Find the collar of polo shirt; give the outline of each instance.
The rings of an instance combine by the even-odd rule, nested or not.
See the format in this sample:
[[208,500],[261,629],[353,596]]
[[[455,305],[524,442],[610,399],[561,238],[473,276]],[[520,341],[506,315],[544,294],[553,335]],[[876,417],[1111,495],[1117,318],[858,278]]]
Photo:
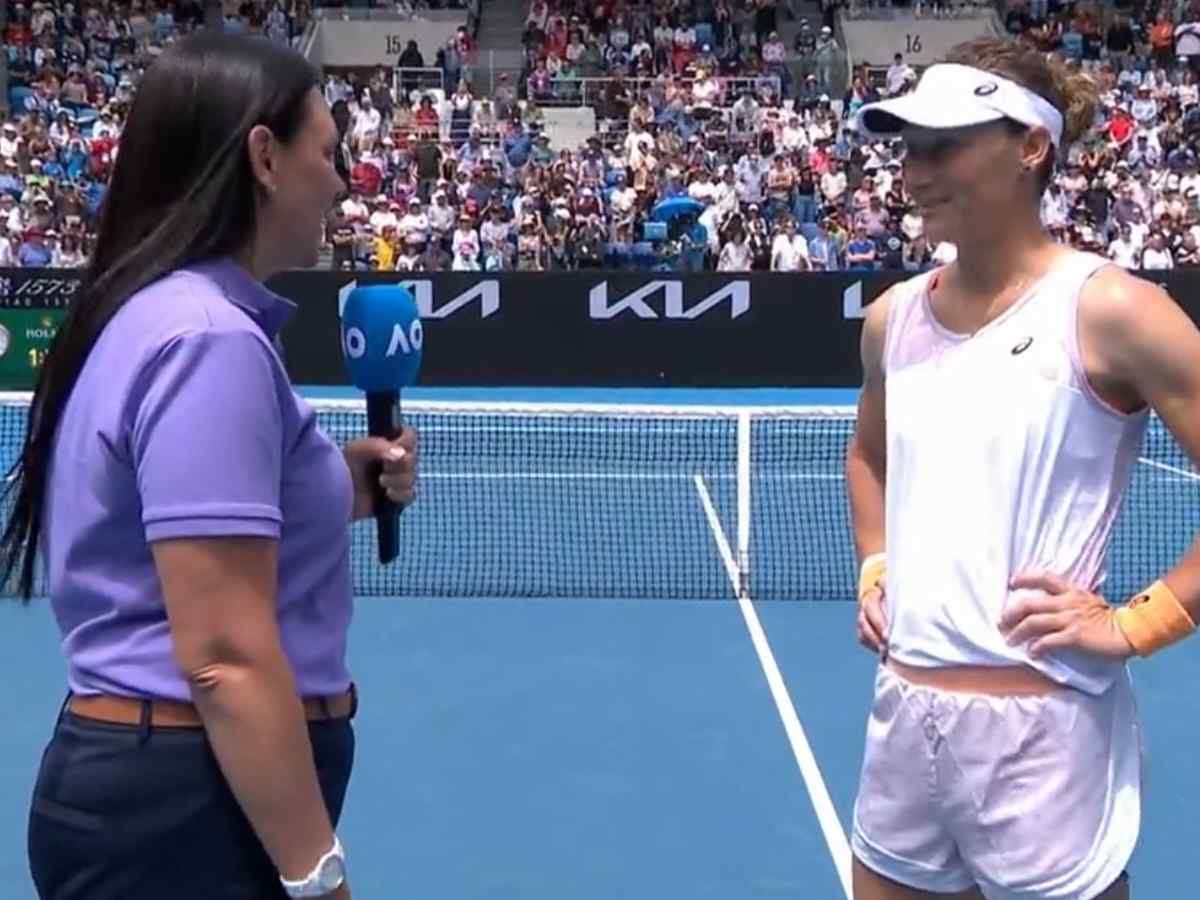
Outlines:
[[231,258],[226,257],[203,262],[187,267],[192,271],[202,273],[218,284],[230,302],[242,309],[257,323],[269,339],[273,340],[298,306],[294,303],[271,291]]

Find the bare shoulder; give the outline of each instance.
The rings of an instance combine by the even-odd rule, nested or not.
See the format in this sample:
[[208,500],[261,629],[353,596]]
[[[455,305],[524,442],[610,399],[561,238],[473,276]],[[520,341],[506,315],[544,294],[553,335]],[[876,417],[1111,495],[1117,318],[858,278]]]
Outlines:
[[1127,410],[1143,402],[1157,407],[1166,394],[1184,384],[1200,385],[1200,331],[1179,304],[1159,285],[1111,265],[1097,272],[1084,286],[1079,298],[1078,329],[1082,362],[1089,377],[1102,394]]
[[889,311],[892,304],[899,302],[899,298],[909,287],[913,279],[906,279],[889,287],[866,308],[864,323],[864,332],[870,332],[881,341],[886,330]]
[[890,308],[912,289],[912,283],[919,275],[896,283],[887,289],[866,308],[861,345],[865,374],[869,377],[880,372],[885,343]]
[[1131,327],[1135,327],[1148,316],[1183,314],[1178,305],[1163,288],[1116,265],[1107,265],[1086,282],[1080,295],[1079,310],[1081,324],[1096,333],[1111,331],[1118,333]]

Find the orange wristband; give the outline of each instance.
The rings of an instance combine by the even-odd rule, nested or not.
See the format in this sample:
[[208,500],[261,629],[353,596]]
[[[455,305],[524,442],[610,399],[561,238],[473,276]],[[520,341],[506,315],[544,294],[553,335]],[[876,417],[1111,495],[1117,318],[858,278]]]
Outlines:
[[858,590],[858,597],[860,602],[867,592],[876,587],[879,581],[886,573],[886,554],[878,553],[869,556],[863,561],[860,571]]
[[1186,609],[1166,584],[1160,580],[1152,584],[1115,611],[1114,618],[1116,624],[1139,656],[1146,657],[1188,636],[1197,628]]

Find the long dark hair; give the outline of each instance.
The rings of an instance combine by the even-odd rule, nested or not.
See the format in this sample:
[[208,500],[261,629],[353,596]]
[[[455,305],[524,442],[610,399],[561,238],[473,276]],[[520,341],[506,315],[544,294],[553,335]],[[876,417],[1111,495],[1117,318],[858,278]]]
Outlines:
[[261,123],[285,143],[304,125],[308,95],[319,83],[319,75],[297,52],[261,39],[204,31],[180,41],[161,56],[147,72],[134,98],[100,217],[98,238],[74,301],[46,357],[30,406],[22,452],[10,471],[2,500],[10,513],[0,540],[0,582],[7,588],[17,572],[16,593],[28,602],[33,590],[53,438],[69,396],[99,335],[132,295],[176,269],[205,258],[237,253],[250,245],[256,226],[256,188],[246,146],[250,130]]

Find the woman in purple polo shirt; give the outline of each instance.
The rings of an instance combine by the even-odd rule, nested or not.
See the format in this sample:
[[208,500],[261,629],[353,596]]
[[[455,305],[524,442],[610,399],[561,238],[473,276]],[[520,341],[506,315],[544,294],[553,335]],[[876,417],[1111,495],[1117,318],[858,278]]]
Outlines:
[[133,104],[103,213],[97,246],[74,306],[44,367],[33,401],[28,436],[8,498],[15,505],[3,536],[4,570],[30,596],[36,555],[43,556],[68,662],[70,692],[42,762],[32,802],[28,845],[34,881],[42,900],[204,900],[350,896],[335,831],[352,767],[354,694],[344,658],[351,605],[348,522],[372,513],[372,469],[395,503],[412,501],[416,466],[415,436],[407,431],[397,442],[363,438],[340,450],[318,429],[312,410],[294,393],[275,347],[292,305],[262,286],[271,272],[316,264],[325,213],[345,188],[333,165],[338,136],[313,70],[299,55],[268,42],[205,32],[173,46],[148,72]]

